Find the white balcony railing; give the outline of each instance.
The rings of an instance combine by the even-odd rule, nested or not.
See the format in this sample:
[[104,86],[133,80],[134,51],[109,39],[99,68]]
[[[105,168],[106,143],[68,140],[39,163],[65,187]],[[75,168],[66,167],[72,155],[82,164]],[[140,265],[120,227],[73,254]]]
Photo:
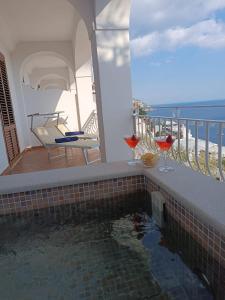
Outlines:
[[98,123],[97,112],[94,110],[93,110],[90,115],[87,119],[85,123],[82,127],[82,130],[86,132],[87,133],[95,135],[98,135]]
[[[137,150],[138,154],[148,151],[158,152],[159,151],[154,142],[154,137],[172,134],[175,140],[172,150],[170,152],[170,157],[189,167],[206,175],[214,177],[218,180],[225,181],[225,154],[224,135],[225,121],[198,119],[179,118],[155,116],[142,116],[134,113],[134,125],[135,131],[141,138],[141,142]],[[210,137],[212,136],[212,130],[214,134],[214,142],[210,141]]]

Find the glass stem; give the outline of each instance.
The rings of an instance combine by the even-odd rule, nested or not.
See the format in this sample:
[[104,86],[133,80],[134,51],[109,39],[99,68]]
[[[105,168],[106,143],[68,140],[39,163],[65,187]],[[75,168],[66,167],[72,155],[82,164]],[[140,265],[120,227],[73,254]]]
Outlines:
[[163,151],[163,156],[164,166],[166,169],[168,165],[167,164],[167,151]]
[[132,148],[132,159],[135,160],[135,148]]

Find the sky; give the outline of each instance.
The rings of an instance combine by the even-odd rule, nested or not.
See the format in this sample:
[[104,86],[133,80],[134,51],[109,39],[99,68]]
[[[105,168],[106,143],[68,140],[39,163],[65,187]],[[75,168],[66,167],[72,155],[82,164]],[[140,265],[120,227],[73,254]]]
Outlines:
[[179,102],[192,102],[210,100],[225,99],[225,0],[132,0],[130,32],[131,44],[131,63],[133,94],[135,98],[140,99],[150,104],[165,104]]

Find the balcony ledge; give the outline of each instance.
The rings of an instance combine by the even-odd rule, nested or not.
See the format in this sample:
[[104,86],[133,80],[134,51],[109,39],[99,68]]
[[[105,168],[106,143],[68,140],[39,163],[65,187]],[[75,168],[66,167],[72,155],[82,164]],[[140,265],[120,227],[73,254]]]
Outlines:
[[100,164],[95,166],[77,167],[30,173],[7,176],[0,177],[0,194],[8,194],[28,191],[59,186],[84,183],[123,177],[127,176],[144,175],[166,191],[177,200],[181,202],[185,206],[191,210],[206,223],[211,224],[220,231],[225,232],[225,183],[218,182],[211,178],[203,175],[177,163],[174,160],[169,163],[174,166],[175,171],[168,174],[160,173],[157,168],[151,169],[144,168],[140,165],[134,166],[128,166],[126,162],[119,162]]

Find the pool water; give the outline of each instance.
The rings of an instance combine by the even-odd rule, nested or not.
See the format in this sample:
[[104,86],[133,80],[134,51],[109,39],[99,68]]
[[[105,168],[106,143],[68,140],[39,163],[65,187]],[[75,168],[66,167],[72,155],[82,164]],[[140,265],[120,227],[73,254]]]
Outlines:
[[155,223],[151,216],[151,204],[149,199],[140,194],[122,199],[117,206],[115,201],[107,200],[107,205],[102,209],[86,208],[82,210],[72,207],[62,207],[57,212],[45,211],[43,215],[37,212],[33,216],[16,218],[2,218],[0,226],[0,300],[39,300],[52,299],[56,300],[77,299],[152,299],[156,300],[163,299],[185,299],[207,300],[213,298],[209,290],[203,283],[196,274],[192,272],[175,249],[169,249],[168,233],[164,233]]

